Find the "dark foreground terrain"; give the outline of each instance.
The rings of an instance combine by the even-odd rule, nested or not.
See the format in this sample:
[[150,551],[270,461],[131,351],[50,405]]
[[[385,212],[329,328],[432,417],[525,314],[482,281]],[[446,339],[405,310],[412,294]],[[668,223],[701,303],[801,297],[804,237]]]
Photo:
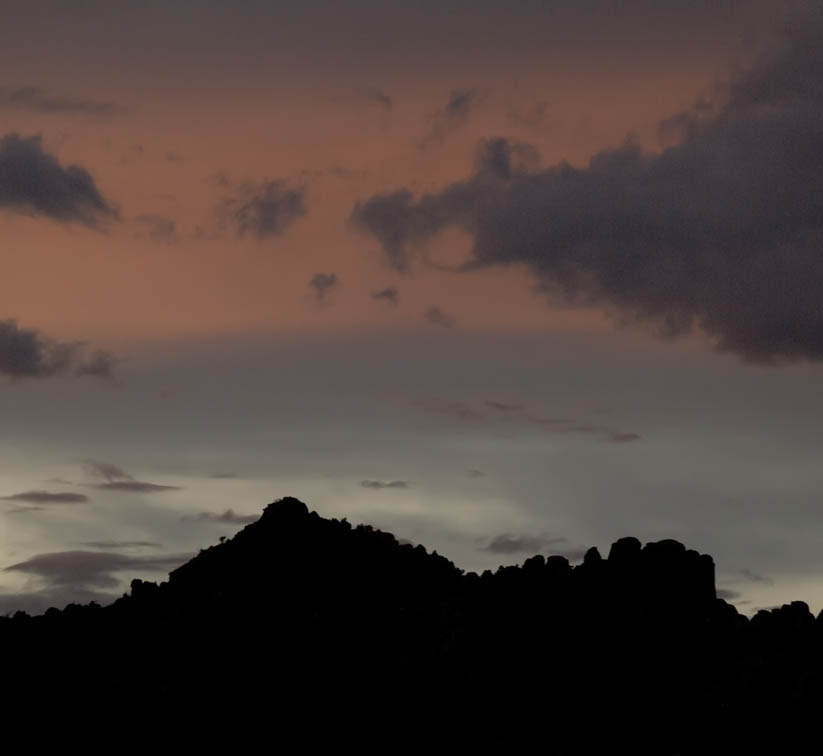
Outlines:
[[523,565],[480,574],[462,572],[446,559],[419,546],[402,545],[390,534],[321,517],[294,498],[269,504],[260,519],[224,543],[205,549],[159,584],[133,580],[130,593],[107,607],[70,605],[41,616],[0,618],[1,684],[6,733],[25,731],[31,746],[57,728],[66,743],[108,743],[116,753],[149,744],[157,748],[231,747],[232,752],[315,749],[426,750],[568,753],[779,753],[820,752],[823,738],[815,732],[823,684],[823,623],[800,601],[747,618],[715,594],[713,560],[671,540],[642,545],[633,537],[618,540],[604,559],[594,547],[576,568],[561,557],[531,557]]

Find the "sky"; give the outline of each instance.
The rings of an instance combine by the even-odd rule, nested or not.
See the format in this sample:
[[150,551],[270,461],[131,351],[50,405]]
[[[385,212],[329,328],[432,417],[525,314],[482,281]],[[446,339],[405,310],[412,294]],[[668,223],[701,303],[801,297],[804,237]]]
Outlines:
[[823,610],[821,427],[823,404],[823,5],[807,0],[479,0],[236,1],[0,0],[0,521],[0,613],[117,597],[134,577],[158,580],[193,554],[256,518],[268,502],[292,494],[322,514],[371,524],[443,554],[468,571],[515,563],[536,552],[579,558],[629,534],[646,541],[672,537],[715,558],[719,593],[746,613],[797,599]]

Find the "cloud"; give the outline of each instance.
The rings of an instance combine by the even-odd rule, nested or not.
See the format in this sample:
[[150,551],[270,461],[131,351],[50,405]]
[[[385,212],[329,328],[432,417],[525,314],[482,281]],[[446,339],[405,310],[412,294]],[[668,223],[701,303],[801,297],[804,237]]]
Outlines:
[[273,237],[281,236],[301,217],[307,214],[304,189],[288,189],[282,181],[268,181],[257,187],[244,186],[239,188],[240,197],[225,199],[218,210],[219,215],[233,224],[240,236],[250,235],[261,241]]
[[378,88],[370,87],[363,87],[358,90],[358,94],[368,101],[370,101],[378,105],[387,112],[391,112],[393,108],[393,99],[391,95]]
[[180,521],[187,522],[210,522],[222,524],[237,525],[242,525],[249,524],[258,520],[260,515],[244,515],[236,513],[230,508],[221,513],[202,512],[194,516],[184,516]]
[[112,552],[84,551],[79,550],[39,554],[29,559],[4,568],[4,572],[16,572],[29,574],[45,581],[50,586],[72,586],[85,589],[108,589],[115,588],[122,582],[113,573],[129,571],[167,571],[178,566],[192,556],[181,554],[153,556],[131,556]]
[[86,360],[80,363],[75,370],[75,374],[79,376],[90,376],[109,381],[115,381],[114,368],[118,360],[115,356],[108,352],[103,350],[95,350],[91,356]]
[[499,137],[481,141],[476,150],[475,161],[475,170],[478,175],[486,174],[498,179],[507,180],[514,176],[523,175],[534,171],[538,168],[540,161],[539,153],[535,147],[527,143],[515,142]]
[[718,350],[733,352],[747,361],[771,364],[823,358],[823,174],[823,15],[820,11],[788,29],[781,43],[733,81],[723,99],[682,114],[683,140],[659,153],[647,153],[631,142],[596,154],[583,169],[561,163],[534,174],[503,177],[482,172],[415,200],[405,188],[355,205],[351,221],[375,235],[395,269],[408,271],[422,244],[447,227],[461,227],[473,237],[472,253],[461,269],[466,272],[492,267],[522,266],[531,271],[548,301],[596,307],[613,314],[621,323],[650,322],[662,337],[672,338],[699,329],[710,337]]
[[543,427],[553,428],[555,426],[568,424],[574,422],[568,418],[558,417],[536,417],[532,416],[527,419],[531,422],[537,424]]
[[116,481],[94,485],[95,488],[106,490],[140,493],[154,493],[168,491],[181,490],[179,486],[164,485],[141,481],[133,480],[127,480],[125,481]]
[[739,571],[740,576],[746,581],[751,582],[769,584],[773,584],[773,580],[769,577],[758,574],[747,568]]
[[319,303],[323,303],[328,292],[339,284],[339,280],[336,274],[316,273],[308,284],[314,289],[316,298]]
[[84,464],[85,470],[90,476],[102,478],[110,482],[117,480],[133,480],[132,476],[125,472],[122,468],[110,463],[91,460],[87,460]]
[[523,410],[523,405],[519,404],[510,404],[489,400],[485,401],[485,405],[490,408],[502,412],[513,412]]
[[407,481],[400,480],[390,481],[391,482],[376,480],[363,480],[360,485],[364,488],[376,490],[391,489],[405,489],[409,488],[411,484]]
[[742,594],[740,592],[728,589],[719,588],[715,590],[717,598],[722,599],[728,601],[733,601],[736,599],[740,598]]
[[239,477],[238,473],[233,472],[229,472],[218,472],[214,473],[209,476],[212,479],[235,479]]
[[25,214],[42,215],[60,222],[77,222],[96,228],[102,219],[117,218],[117,212],[103,197],[90,174],[82,167],[75,165],[62,166],[56,158],[43,151],[41,136],[22,137],[14,132],[0,138],[0,209],[5,208]]
[[81,542],[80,545],[90,548],[105,550],[115,549],[138,548],[159,548],[163,545],[155,542],[145,541],[88,541],[86,542]]
[[25,506],[23,507],[17,507],[7,510],[5,514],[21,514],[31,512],[46,511],[47,508],[42,506]]
[[61,608],[71,603],[80,604],[87,604],[94,601],[103,606],[110,603],[118,596],[113,594],[66,585],[62,585],[41,590],[18,593],[0,593],[0,616],[11,614],[17,611],[23,611],[33,615],[41,614],[51,607]]
[[123,113],[123,109],[111,102],[101,102],[61,96],[50,94],[41,88],[30,86],[16,89],[0,89],[0,109],[15,109],[40,114],[56,114],[102,116],[111,116]]
[[503,533],[492,538],[479,549],[497,554],[536,553],[545,550],[549,545],[565,542],[563,537],[551,537],[545,534],[535,535],[516,535],[509,533]]
[[136,223],[140,225],[142,229],[135,234],[136,238],[146,238],[159,243],[172,244],[177,241],[176,226],[175,221],[164,216],[148,214],[149,215],[140,215],[135,218]]
[[138,480],[119,467],[110,463],[87,460],[84,466],[87,474],[93,478],[101,479],[105,482],[92,484],[94,488],[113,491],[139,493],[156,493],[169,491],[182,490],[179,486],[164,485]]
[[377,301],[385,301],[396,307],[399,302],[399,293],[397,287],[388,287],[372,293],[371,298]]
[[452,316],[442,311],[439,307],[433,306],[428,309],[425,314],[425,317],[428,322],[435,325],[446,328],[452,328],[456,323],[456,319]]
[[477,412],[464,402],[451,400],[445,400],[434,398],[424,398],[413,401],[413,405],[428,412],[446,415],[461,420],[476,420],[483,419],[483,415]]
[[0,500],[24,502],[32,504],[70,504],[85,503],[89,501],[89,497],[83,494],[70,492],[51,492],[43,490],[31,490],[10,495],[0,497]]
[[51,377],[72,374],[79,376],[87,375],[112,381],[115,358],[107,352],[100,350],[95,351],[89,358],[83,358],[87,346],[82,342],[62,342],[43,336],[38,330],[21,328],[15,320],[1,320],[0,325],[0,375],[6,375],[14,379]]
[[447,104],[432,116],[430,130],[420,143],[420,148],[425,148],[434,143],[443,143],[445,139],[463,126],[468,119],[477,98],[476,90],[463,88],[452,89]]
[[485,476],[485,472],[478,469],[469,469],[466,474],[471,478],[477,478]]
[[612,432],[604,439],[612,443],[629,443],[637,441],[642,438],[639,434],[631,432]]

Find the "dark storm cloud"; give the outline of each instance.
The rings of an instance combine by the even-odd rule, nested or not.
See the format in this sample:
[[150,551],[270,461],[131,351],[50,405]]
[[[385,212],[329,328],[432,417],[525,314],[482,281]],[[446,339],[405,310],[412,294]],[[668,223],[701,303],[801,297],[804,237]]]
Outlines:
[[0,325],[0,374],[14,379],[33,378],[42,378],[73,374],[79,376],[87,375],[109,380],[113,378],[112,369],[116,359],[108,353],[100,350],[85,358],[86,345],[82,342],[61,342],[44,336],[38,330],[22,328],[13,320],[1,320]]
[[177,242],[176,225],[175,221],[164,216],[148,214],[150,215],[140,215],[135,218],[136,223],[140,226],[140,230],[135,234],[136,238],[147,238],[153,241],[161,243],[171,244]]
[[191,555],[169,555],[146,557],[131,556],[112,552],[86,551],[67,551],[61,552],[38,554],[27,560],[6,567],[3,571],[26,573],[42,579],[52,586],[61,586],[70,585],[77,588],[92,589],[109,589],[117,587],[121,582],[113,573],[128,571],[167,571],[178,566],[187,560]]
[[434,143],[443,143],[445,139],[464,125],[468,119],[478,96],[474,89],[459,88],[453,90],[450,94],[448,101],[444,107],[433,115],[429,132],[420,143],[421,148],[427,147]]
[[56,158],[43,150],[41,136],[23,137],[13,133],[0,138],[0,207],[26,214],[42,215],[61,222],[79,222],[94,228],[103,219],[116,217],[117,212],[103,197],[90,174],[82,167],[75,165],[61,165]]
[[388,287],[372,293],[371,298],[378,301],[385,301],[396,307],[399,302],[399,293],[397,287]]
[[483,171],[440,192],[413,199],[407,189],[374,197],[354,207],[352,221],[378,238],[392,266],[406,272],[421,245],[446,227],[460,226],[473,236],[471,256],[461,270],[470,271],[493,266],[526,266],[534,275],[548,299],[602,308],[617,314],[621,322],[651,321],[664,337],[678,336],[699,328],[711,337],[718,348],[754,362],[777,363],[798,359],[823,360],[823,129],[823,12],[818,11],[788,30],[781,44],[733,82],[724,101],[684,114],[684,140],[658,154],[646,153],[632,143],[596,154],[585,169],[559,164],[535,174],[504,177],[506,171]]
[[405,489],[409,488],[411,484],[407,481],[399,480],[390,481],[372,480],[364,480],[359,484],[364,488],[376,490],[391,489]]
[[336,274],[316,273],[308,284],[314,291],[317,302],[323,303],[328,292],[339,284],[339,280]]
[[56,95],[51,94],[44,90],[36,87],[24,87],[16,89],[0,89],[0,109],[15,109],[40,114],[57,114],[103,116],[111,116],[123,112],[121,108],[110,102],[100,102]]
[[118,466],[109,463],[90,460],[84,464],[87,475],[93,478],[102,479],[103,482],[91,484],[94,488],[113,491],[139,493],[154,493],[181,490],[179,486],[164,485],[138,480]]
[[241,187],[238,196],[224,201],[218,211],[222,218],[229,220],[241,236],[250,235],[260,240],[283,235],[292,224],[307,213],[305,202],[305,191],[302,189],[288,188],[283,181],[268,181],[257,187]]
[[68,492],[51,492],[43,490],[33,490],[0,497],[1,500],[24,502],[32,504],[72,504],[85,503],[89,501],[89,497],[83,494]]
[[428,412],[449,416],[461,420],[478,420],[483,419],[483,415],[477,412],[464,402],[453,400],[446,400],[435,398],[424,398],[413,401],[414,406]]
[[236,513],[230,508],[221,513],[203,512],[193,516],[186,516],[180,519],[183,522],[209,522],[221,524],[236,525],[245,525],[254,522],[259,519],[259,515],[244,515]]
[[425,317],[428,322],[435,325],[446,328],[452,328],[456,323],[456,319],[452,316],[444,312],[438,307],[431,307],[425,312]]
[[488,542],[481,546],[481,550],[487,551],[497,554],[536,553],[542,551],[551,545],[566,542],[563,537],[551,537],[544,534],[536,535],[515,535],[508,532],[492,537]]
[[523,405],[517,404],[511,404],[490,400],[485,401],[485,405],[490,408],[502,412],[511,412],[518,411],[523,409]]

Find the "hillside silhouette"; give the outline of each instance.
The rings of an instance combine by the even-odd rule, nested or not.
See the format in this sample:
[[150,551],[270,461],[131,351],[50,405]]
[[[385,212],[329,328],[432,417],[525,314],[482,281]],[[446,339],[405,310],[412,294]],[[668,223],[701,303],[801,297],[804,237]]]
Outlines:
[[292,497],[267,505],[260,519],[171,572],[166,583],[132,580],[130,592],[109,606],[71,605],[33,617],[21,612],[0,620],[6,679],[18,702],[59,682],[75,696],[92,696],[99,710],[123,705],[148,726],[188,727],[189,738],[205,735],[201,722],[235,717],[242,733],[272,728],[271,737],[299,737],[304,745],[344,743],[390,750],[410,743],[505,749],[537,746],[549,753],[726,753],[779,752],[817,716],[823,679],[823,622],[800,601],[747,618],[716,595],[713,560],[671,540],[643,545],[635,538],[618,539],[605,558],[593,547],[576,567],[560,556],[533,556],[521,564],[479,574],[461,571],[446,558],[367,526],[323,518]]

